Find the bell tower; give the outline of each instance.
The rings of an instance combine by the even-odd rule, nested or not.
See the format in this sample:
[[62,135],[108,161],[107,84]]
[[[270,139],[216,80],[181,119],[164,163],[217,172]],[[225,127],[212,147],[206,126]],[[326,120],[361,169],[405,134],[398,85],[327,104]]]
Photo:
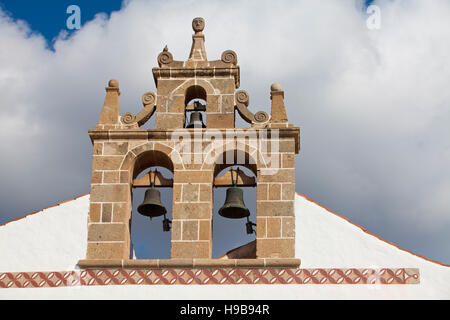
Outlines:
[[[273,84],[270,91],[271,114],[250,111],[250,98],[246,91],[240,89],[240,69],[236,52],[229,50],[225,51],[219,60],[208,60],[205,48],[205,19],[194,18],[192,25],[194,31],[191,50],[187,61],[176,61],[166,45],[158,57],[158,67],[152,70],[157,92],[146,92],[142,98],[143,108],[138,114],[126,113],[121,116],[119,108],[119,81],[111,80],[106,88],[106,97],[98,123],[89,133],[93,146],[92,173],[86,259],[79,261],[80,268],[142,268],[273,267],[298,267],[301,261],[295,257],[295,156],[300,150],[300,130],[289,123],[284,103],[284,93],[280,85]],[[242,219],[248,233],[256,233],[254,257],[219,259],[212,259],[212,243],[214,211],[213,193],[215,188],[228,188],[225,204],[218,210],[221,216],[232,219]],[[163,221],[163,231],[171,231],[171,258],[166,260],[137,260],[132,258],[131,223],[134,214],[132,201],[134,188],[147,188],[146,197],[136,212]],[[248,219],[250,209],[245,206],[242,187],[256,187],[256,222]],[[173,203],[165,208],[159,198],[159,188],[170,188],[173,193]],[[235,128],[236,115],[248,123],[248,128]],[[155,128],[147,129],[142,126],[155,115]],[[165,176],[154,167],[163,167],[173,174],[173,178]],[[172,221],[166,218],[167,211],[172,212]],[[228,170],[237,166],[246,170]],[[147,246],[158,246],[154,242]]]

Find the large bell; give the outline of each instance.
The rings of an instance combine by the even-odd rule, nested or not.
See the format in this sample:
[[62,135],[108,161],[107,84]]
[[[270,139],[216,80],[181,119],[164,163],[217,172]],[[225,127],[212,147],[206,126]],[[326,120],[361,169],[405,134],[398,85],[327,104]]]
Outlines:
[[201,113],[197,111],[195,111],[191,113],[190,121],[186,128],[206,128],[206,127],[203,122],[203,118]]
[[152,186],[146,192],[145,196],[144,201],[137,209],[139,213],[145,216],[153,218],[161,216],[166,214],[167,212],[166,208],[165,208],[160,199],[161,199],[160,191]]
[[233,186],[227,190],[226,200],[224,205],[219,211],[220,215],[226,218],[235,219],[239,219],[249,217],[250,215],[249,209],[245,205],[243,198],[243,190],[235,186]]

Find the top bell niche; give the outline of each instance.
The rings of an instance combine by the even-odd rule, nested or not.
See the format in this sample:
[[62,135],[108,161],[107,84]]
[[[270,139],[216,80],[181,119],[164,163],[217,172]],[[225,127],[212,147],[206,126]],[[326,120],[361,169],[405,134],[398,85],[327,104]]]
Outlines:
[[[194,18],[192,25],[194,31],[191,50],[187,61],[176,61],[166,45],[158,57],[159,67],[152,69],[157,91],[145,93],[142,98],[143,108],[138,114],[126,113],[120,116],[119,107],[119,97],[120,93],[118,80],[112,79],[106,89],[107,93],[101,116],[95,130],[137,129],[143,126],[151,117],[155,116],[155,130],[175,130],[189,127],[186,120],[191,112],[204,112],[205,129],[222,129],[235,128],[236,111],[245,122],[249,123],[251,127],[256,129],[283,128],[293,128],[288,122],[284,102],[284,93],[279,84],[272,84],[271,89],[272,110],[270,115],[263,111],[255,112],[250,111],[250,97],[247,91],[239,90],[240,82],[240,71],[237,55],[233,50],[226,50],[222,55],[220,60],[208,61],[205,47],[205,37],[203,33],[205,26],[204,18]],[[192,106],[199,105],[192,102],[203,100],[202,110],[195,110]]]

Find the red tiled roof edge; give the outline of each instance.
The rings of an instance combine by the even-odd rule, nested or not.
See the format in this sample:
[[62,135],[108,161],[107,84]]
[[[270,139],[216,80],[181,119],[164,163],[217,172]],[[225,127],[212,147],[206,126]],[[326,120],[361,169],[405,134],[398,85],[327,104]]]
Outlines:
[[24,216],[7,222],[1,225],[0,226],[1,227],[3,227],[11,223],[19,221],[33,215],[35,215],[39,213],[41,213],[45,210],[59,206],[63,204],[71,202],[83,197],[84,197],[90,194],[88,193],[74,198],[70,200],[64,201],[55,205],[47,207],[35,212],[30,213]]
[[423,256],[408,250],[400,248],[399,246],[391,242],[381,238],[381,237],[372,233],[368,231],[363,227],[351,221],[347,218],[334,212],[328,208],[316,202],[310,198],[306,196],[299,193],[296,193],[296,194],[317,205],[323,208],[338,217],[345,220],[349,223],[359,228],[364,232],[390,245],[395,247],[400,250],[416,256],[430,262],[446,267],[450,267],[450,266],[435,260],[429,259]]

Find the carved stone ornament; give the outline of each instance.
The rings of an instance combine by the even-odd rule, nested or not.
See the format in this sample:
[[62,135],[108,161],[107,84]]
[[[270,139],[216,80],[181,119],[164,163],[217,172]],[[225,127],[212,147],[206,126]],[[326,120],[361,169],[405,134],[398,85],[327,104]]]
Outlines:
[[222,61],[226,63],[230,63],[234,65],[237,65],[238,61],[237,55],[234,51],[230,50],[226,50],[228,51],[223,52],[221,58]]
[[173,56],[168,50],[167,45],[161,53],[160,53],[158,57],[158,62],[160,66],[163,65],[169,64],[173,62]]
[[192,24],[193,30],[197,33],[199,33],[203,31],[205,27],[205,20],[203,18],[199,17],[195,18],[194,17]]
[[153,92],[148,92],[143,95],[142,100],[144,107],[145,108],[135,116],[133,114],[129,113],[124,114],[121,118],[122,123],[127,125],[131,124],[136,123],[140,126],[144,125],[152,116],[154,114],[156,107],[156,94]]
[[242,90],[241,90],[237,92],[236,95],[237,102],[243,104],[247,106],[249,105],[249,99],[250,99],[249,95],[246,91]]
[[259,123],[263,123],[269,121],[269,116],[266,112],[260,111],[261,112],[257,112],[254,117],[254,121]]
[[143,95],[142,100],[144,106],[149,105],[154,105],[156,101],[156,94],[152,92],[148,92]]
[[136,120],[135,116],[131,113],[126,113],[121,117],[121,121],[122,123],[127,125],[136,122]]

